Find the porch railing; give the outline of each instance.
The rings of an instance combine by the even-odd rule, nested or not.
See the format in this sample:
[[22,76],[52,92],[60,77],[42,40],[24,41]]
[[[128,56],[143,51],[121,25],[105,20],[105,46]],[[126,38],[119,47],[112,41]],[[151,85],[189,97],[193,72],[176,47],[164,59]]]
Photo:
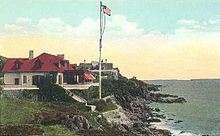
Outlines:
[[23,90],[27,89],[28,90],[33,90],[40,89],[35,85],[29,85],[29,86],[18,84],[20,85],[16,85],[9,84],[5,85],[1,85],[1,86],[3,89],[4,90]]

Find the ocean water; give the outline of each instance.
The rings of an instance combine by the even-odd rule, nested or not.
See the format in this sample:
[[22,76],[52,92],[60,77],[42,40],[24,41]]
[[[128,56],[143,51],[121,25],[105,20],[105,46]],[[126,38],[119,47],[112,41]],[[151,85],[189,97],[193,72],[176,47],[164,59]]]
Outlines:
[[[165,113],[166,117],[162,124],[166,124],[166,126],[176,130],[181,130],[186,134],[190,133],[194,135],[201,135],[220,136],[220,80],[157,80],[159,81],[153,80],[155,81],[145,81],[151,83],[158,84],[162,85],[161,89],[163,89],[161,93],[165,93],[172,94],[184,97],[187,101],[187,103],[181,104],[165,104],[153,103],[152,105],[161,109],[161,113]],[[179,123],[174,122],[179,120],[184,121]],[[169,119],[175,119],[173,120],[167,120]]]

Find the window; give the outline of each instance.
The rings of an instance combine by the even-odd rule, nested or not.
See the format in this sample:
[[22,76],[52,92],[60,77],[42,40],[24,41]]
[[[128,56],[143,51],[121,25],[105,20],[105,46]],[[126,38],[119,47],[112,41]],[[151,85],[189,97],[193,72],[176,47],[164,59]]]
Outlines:
[[20,69],[20,65],[22,64],[19,60],[15,60],[14,65],[14,69]]
[[68,66],[67,62],[65,62],[64,65],[65,68],[69,67]]
[[18,63],[16,63],[15,66],[16,69],[19,69],[20,68],[20,64]]
[[27,76],[23,76],[23,83],[27,83]]
[[58,83],[61,84],[62,84],[62,76],[60,74],[58,77]]
[[37,61],[36,59],[35,66],[34,67],[38,69],[39,68],[41,68],[42,62],[38,59]]
[[19,85],[19,78],[15,78],[15,85]]
[[38,85],[38,76],[36,75],[37,76],[32,76],[32,85]]
[[59,68],[60,66],[60,64],[59,63],[55,63],[55,66]]

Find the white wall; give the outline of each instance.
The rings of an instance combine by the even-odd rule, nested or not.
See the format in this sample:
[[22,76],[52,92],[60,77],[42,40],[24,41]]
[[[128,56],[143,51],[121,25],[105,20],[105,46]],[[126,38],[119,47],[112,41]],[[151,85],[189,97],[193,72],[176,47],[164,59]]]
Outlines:
[[[22,82],[23,84],[23,87],[31,86],[32,84],[32,76],[39,75],[44,75],[44,73],[36,72],[31,73],[27,72],[29,73],[5,73],[4,76],[4,83],[7,85],[13,84],[14,86],[15,82],[15,78],[19,78],[19,84],[22,85]],[[28,83],[23,83],[23,78],[23,76],[27,76],[27,82]]]
[[[19,78],[20,79],[20,73],[5,73],[4,76],[4,83],[7,84],[15,84],[15,78]],[[21,79],[19,82],[19,84],[21,84]]]

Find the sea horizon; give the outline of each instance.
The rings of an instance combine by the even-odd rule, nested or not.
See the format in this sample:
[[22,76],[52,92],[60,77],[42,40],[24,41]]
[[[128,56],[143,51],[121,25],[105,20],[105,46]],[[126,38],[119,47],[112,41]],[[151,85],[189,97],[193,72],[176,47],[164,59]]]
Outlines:
[[200,80],[220,80],[220,76],[219,78],[197,78],[183,79],[145,79],[141,81],[187,81]]

